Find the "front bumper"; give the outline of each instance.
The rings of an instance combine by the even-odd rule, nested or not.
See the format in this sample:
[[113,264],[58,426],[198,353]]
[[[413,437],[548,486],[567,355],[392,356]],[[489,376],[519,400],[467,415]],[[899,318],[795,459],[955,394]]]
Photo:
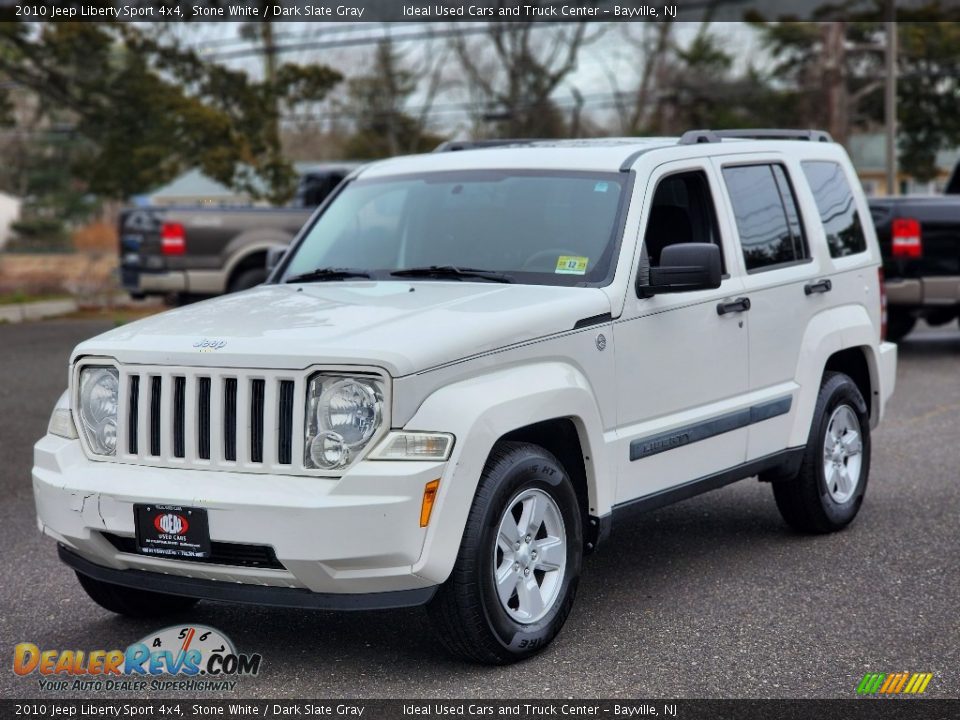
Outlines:
[[[204,470],[169,469],[90,460],[83,454],[79,441],[47,435],[35,445],[33,483],[39,527],[71,554],[108,572],[137,571],[143,573],[200,581],[188,595],[211,598],[209,583],[237,584],[338,594],[378,593],[430,589],[443,579],[420,577],[413,570],[425,554],[426,529],[418,525],[425,484],[443,476],[446,463],[361,461],[340,478],[299,477]],[[133,504],[162,503],[206,508],[212,542],[270,546],[282,568],[256,567],[164,559],[121,551],[103,533],[127,539],[135,536]]]
[[415,589],[368,593],[318,593],[299,588],[287,588],[223,582],[133,570],[116,570],[92,563],[60,544],[57,551],[61,560],[77,572],[100,581],[133,588],[178,596],[266,606],[331,610],[379,610],[420,606],[430,601],[436,592],[436,586]]

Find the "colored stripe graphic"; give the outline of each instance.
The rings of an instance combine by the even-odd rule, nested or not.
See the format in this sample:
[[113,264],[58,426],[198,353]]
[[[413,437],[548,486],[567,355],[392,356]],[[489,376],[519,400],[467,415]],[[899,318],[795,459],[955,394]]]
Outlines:
[[887,674],[879,673],[867,673],[864,677],[858,689],[858,693],[863,694],[875,694],[880,688],[881,684],[885,679]]
[[887,693],[890,688],[895,685],[895,681],[899,676],[896,674],[888,675],[881,688],[879,692],[882,694]]
[[901,673],[899,680],[894,691],[891,692],[900,693],[903,687],[907,681],[910,673]]
[[923,693],[928,685],[932,678],[932,673],[926,673],[919,688],[915,688],[914,693]]
[[856,690],[857,694],[920,694],[924,692],[932,679],[932,673],[915,673],[902,672],[893,674],[879,673],[865,673]]

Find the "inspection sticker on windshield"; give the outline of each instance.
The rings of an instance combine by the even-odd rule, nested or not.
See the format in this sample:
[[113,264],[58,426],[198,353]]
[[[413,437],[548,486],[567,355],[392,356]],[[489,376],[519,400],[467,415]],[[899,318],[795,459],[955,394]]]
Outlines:
[[587,257],[575,256],[560,256],[557,262],[555,272],[557,274],[569,274],[584,275],[586,271],[589,259]]

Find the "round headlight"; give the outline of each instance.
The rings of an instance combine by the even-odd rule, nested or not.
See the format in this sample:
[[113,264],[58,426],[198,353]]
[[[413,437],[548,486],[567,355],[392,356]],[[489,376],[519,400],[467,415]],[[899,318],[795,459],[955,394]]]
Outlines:
[[308,388],[307,409],[305,428],[305,460],[307,467],[326,469],[345,467],[371,441],[383,422],[383,391],[381,382],[373,379],[323,375],[319,374],[311,378]]
[[309,448],[310,456],[317,468],[332,469],[348,464],[350,455],[349,450],[345,447],[341,436],[334,432],[324,432],[312,439]]
[[375,432],[380,423],[381,405],[372,387],[366,384],[350,379],[343,379],[331,383],[322,394],[317,407],[319,428],[326,430],[339,436],[343,444],[349,449],[355,449],[367,443]]
[[84,429],[86,438],[93,452],[100,455],[112,455],[116,454],[117,436],[118,391],[119,382],[116,368],[104,366],[88,366],[81,371],[80,382],[79,418]]

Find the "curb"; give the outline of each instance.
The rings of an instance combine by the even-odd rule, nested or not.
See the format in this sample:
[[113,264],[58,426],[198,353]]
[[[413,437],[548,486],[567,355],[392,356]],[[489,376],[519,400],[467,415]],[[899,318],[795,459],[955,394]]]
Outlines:
[[51,300],[0,306],[0,322],[20,323],[20,322],[54,317],[71,313],[78,310],[78,304],[72,298],[62,300]]

